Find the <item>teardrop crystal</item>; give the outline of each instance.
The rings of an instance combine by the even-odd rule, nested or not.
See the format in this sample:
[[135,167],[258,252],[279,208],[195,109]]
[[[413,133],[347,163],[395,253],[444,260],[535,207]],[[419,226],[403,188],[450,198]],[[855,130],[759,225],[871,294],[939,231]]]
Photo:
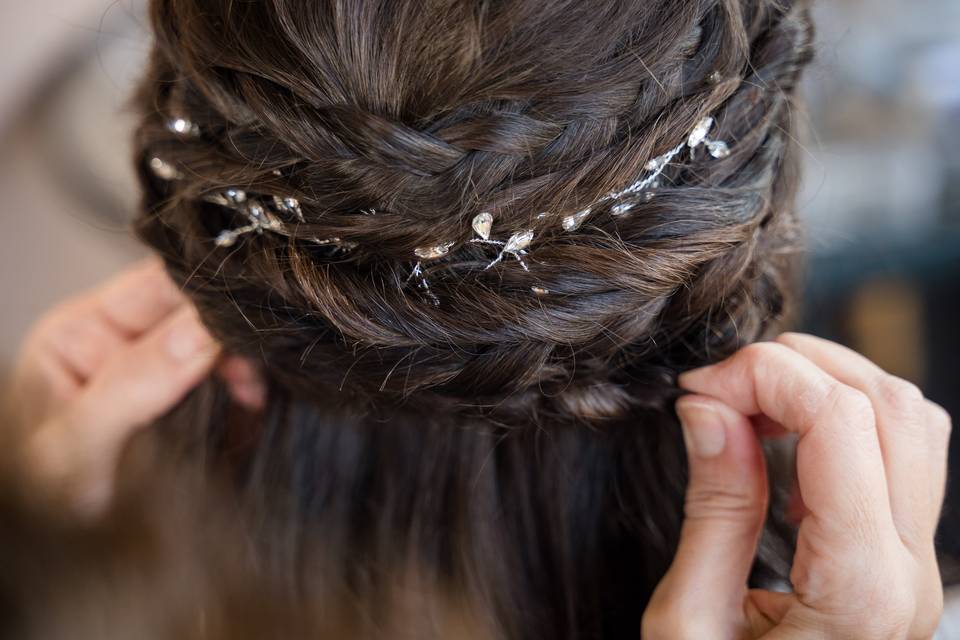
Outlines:
[[267,221],[265,209],[259,203],[253,202],[247,208],[248,216],[253,224],[258,225],[263,225],[267,224]]
[[722,159],[728,157],[731,153],[727,144],[722,141],[711,141],[706,145],[711,156],[717,159]]
[[422,259],[436,259],[444,256],[448,253],[450,249],[455,243],[453,242],[447,242],[436,245],[415,248],[414,252],[416,256]]
[[295,198],[290,196],[282,197],[275,195],[273,197],[274,204],[276,209],[281,212],[296,216],[299,221],[303,222],[305,221],[299,201]]
[[562,221],[562,226],[564,230],[568,232],[577,230],[581,226],[583,222],[590,214],[592,210],[588,208],[566,217]]
[[229,188],[223,192],[224,197],[233,205],[240,204],[246,201],[247,195],[245,191],[234,188]]
[[687,142],[688,147],[692,149],[703,143],[713,125],[714,121],[713,117],[707,116],[700,120],[689,135]]
[[233,246],[236,242],[238,238],[238,234],[231,230],[226,230],[219,233],[215,240],[216,247],[224,248]]
[[488,212],[482,212],[474,217],[472,223],[472,227],[476,234],[484,240],[489,240],[493,221],[493,216]]
[[535,233],[531,230],[527,230],[522,232],[519,232],[510,237],[502,250],[506,253],[516,253],[528,247],[532,241]]
[[163,180],[170,181],[181,179],[185,176],[173,165],[158,157],[154,157],[149,161],[149,166],[154,175]]

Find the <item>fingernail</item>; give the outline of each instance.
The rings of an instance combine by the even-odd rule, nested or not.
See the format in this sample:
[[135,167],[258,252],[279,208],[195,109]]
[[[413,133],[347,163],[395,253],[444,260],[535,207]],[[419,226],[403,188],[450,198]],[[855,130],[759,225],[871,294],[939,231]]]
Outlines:
[[683,430],[685,442],[689,452],[701,458],[711,458],[719,455],[724,449],[726,441],[726,436],[723,418],[717,411],[707,405],[692,403],[677,403],[677,412]]
[[167,351],[174,360],[185,361],[194,357],[205,348],[209,348],[213,342],[212,338],[196,317],[191,316],[188,320],[182,321],[173,327],[166,341]]

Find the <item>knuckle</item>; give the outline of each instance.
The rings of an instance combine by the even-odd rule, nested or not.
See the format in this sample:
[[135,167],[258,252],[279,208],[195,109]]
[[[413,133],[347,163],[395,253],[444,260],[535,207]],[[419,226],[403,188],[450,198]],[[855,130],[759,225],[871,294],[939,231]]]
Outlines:
[[751,369],[767,365],[771,362],[780,360],[784,354],[790,352],[789,348],[781,344],[773,342],[758,342],[745,346],[739,353]]
[[918,412],[918,408],[924,399],[923,393],[915,384],[895,376],[885,375],[877,384],[877,394],[883,403],[899,414],[910,414],[915,416]]
[[833,383],[828,395],[829,399],[828,405],[855,424],[873,429],[875,425],[875,413],[873,405],[867,395],[859,390],[840,383]]
[[712,484],[692,487],[688,490],[685,506],[685,514],[688,519],[705,519],[738,522],[754,518],[765,510],[766,504],[766,496],[764,492],[744,489],[737,489]]

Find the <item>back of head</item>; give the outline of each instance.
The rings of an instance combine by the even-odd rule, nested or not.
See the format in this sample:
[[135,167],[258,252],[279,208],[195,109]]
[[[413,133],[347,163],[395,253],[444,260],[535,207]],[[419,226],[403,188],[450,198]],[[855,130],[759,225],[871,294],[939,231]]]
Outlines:
[[[513,637],[636,637],[645,600],[669,562],[678,534],[685,468],[683,448],[671,409],[677,372],[712,362],[776,329],[789,299],[795,238],[794,88],[810,54],[810,25],[804,0],[501,0],[347,0],[302,1],[154,0],[150,5],[157,43],[139,97],[138,163],[146,195],[140,235],[161,254],[227,349],[256,361],[271,384],[269,407],[232,471],[251,501],[264,505],[283,532],[262,536],[280,571],[305,571],[295,551],[309,537],[324,549],[325,584],[339,581],[360,600],[381,603],[404,576],[424,577],[473,611],[491,635]],[[237,439],[219,415],[215,450],[220,459]],[[709,116],[710,152],[688,137]]]

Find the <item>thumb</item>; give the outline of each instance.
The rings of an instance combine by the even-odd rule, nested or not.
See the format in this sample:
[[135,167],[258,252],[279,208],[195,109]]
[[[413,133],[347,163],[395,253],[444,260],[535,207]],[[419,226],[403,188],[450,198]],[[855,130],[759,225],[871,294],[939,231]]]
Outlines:
[[690,475],[685,504],[685,517],[677,553],[669,570],[655,592],[644,618],[644,637],[732,637],[742,632],[746,623],[743,611],[748,576],[766,513],[768,490],[762,451],[750,421],[743,415],[716,399],[691,394],[678,400],[677,407],[687,449]]

